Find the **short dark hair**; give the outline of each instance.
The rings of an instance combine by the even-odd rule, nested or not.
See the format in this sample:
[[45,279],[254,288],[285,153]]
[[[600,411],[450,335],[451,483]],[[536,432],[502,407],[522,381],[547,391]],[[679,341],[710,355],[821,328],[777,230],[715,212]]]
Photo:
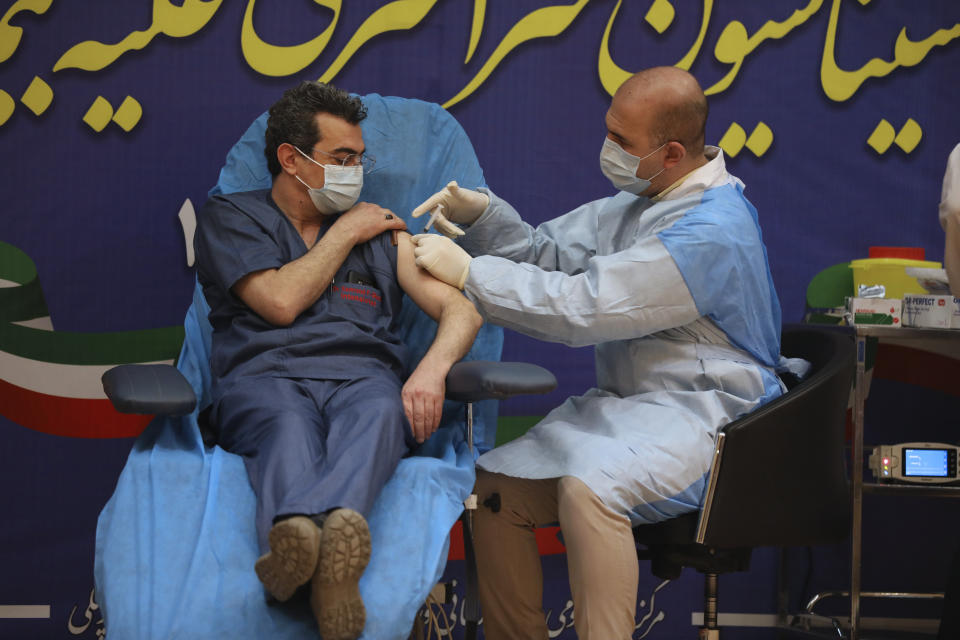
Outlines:
[[277,156],[277,148],[284,143],[289,143],[307,153],[322,139],[323,133],[317,129],[315,118],[317,113],[327,113],[341,118],[354,125],[359,124],[368,114],[359,97],[352,96],[347,92],[332,85],[313,81],[305,81],[295,87],[286,90],[281,98],[270,108],[265,135],[265,147],[264,151],[271,176],[275,177],[280,173],[281,169]]

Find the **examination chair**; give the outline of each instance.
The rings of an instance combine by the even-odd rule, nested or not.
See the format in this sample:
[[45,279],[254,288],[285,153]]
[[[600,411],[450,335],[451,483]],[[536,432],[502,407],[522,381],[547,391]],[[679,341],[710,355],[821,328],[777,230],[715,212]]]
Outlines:
[[850,332],[835,328],[797,325],[783,328],[781,349],[784,356],[809,360],[811,369],[801,382],[784,380],[789,389],[784,395],[720,429],[702,510],[654,524],[634,528],[640,558],[650,560],[652,574],[664,579],[678,579],[683,567],[692,567],[705,575],[704,621],[699,637],[704,640],[719,639],[717,602],[718,574],[748,570],[752,548],[764,546],[802,546],[842,542],[849,535],[851,523],[851,497],[845,462],[845,415],[854,369],[854,343]]
[[[252,568],[259,553],[254,525],[255,499],[241,458],[203,440],[202,429],[211,386],[209,363],[211,330],[207,317],[209,309],[198,284],[185,319],[185,341],[176,365],[128,365],[109,370],[103,378],[105,392],[120,412],[158,415],[136,441],[113,494],[98,519],[95,564],[96,591],[109,638],[316,638],[316,626],[306,601],[270,606]],[[373,553],[359,586],[368,612],[363,638],[406,640],[418,611],[445,568],[451,527],[463,512],[474,482],[474,457],[494,443],[497,399],[520,393],[549,391],[557,384],[551,373],[529,364],[499,362],[503,331],[484,325],[469,354],[449,372],[443,419],[437,433],[401,462],[368,515]],[[372,94],[362,97],[369,114],[361,125],[368,151],[377,158],[375,169],[367,175],[360,199],[381,204],[403,217],[415,232],[411,209],[454,179],[465,185],[484,185],[483,176],[471,145],[459,124],[438,105]],[[263,153],[266,116],[261,114],[229,152],[213,194],[270,187],[271,181]],[[436,324],[406,299],[400,317],[412,364],[424,354],[432,339]],[[469,517],[463,518],[469,555]],[[468,569],[468,588],[475,580]]]

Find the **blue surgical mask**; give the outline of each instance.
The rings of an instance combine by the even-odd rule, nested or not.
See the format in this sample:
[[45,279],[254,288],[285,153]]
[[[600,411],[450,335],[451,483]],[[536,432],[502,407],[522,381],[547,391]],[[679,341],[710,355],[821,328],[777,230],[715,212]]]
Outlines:
[[293,176],[306,187],[311,200],[321,214],[330,214],[343,212],[349,209],[356,203],[363,186],[363,167],[359,164],[352,166],[343,166],[336,164],[321,164],[302,151],[297,148],[301,155],[323,168],[325,177],[323,188],[312,188],[298,176]]
[[640,162],[663,148],[667,143],[661,145],[643,157],[637,157],[627,152],[618,144],[609,138],[605,138],[600,156],[600,166],[603,173],[617,189],[637,195],[649,188],[652,180],[662,173],[664,168],[649,178],[645,179],[637,177],[636,173]]

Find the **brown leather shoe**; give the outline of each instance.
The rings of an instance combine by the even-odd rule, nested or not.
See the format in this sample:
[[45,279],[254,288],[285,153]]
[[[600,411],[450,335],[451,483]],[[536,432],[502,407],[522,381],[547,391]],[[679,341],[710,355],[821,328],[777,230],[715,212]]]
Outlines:
[[255,564],[255,570],[260,580],[273,597],[280,601],[286,601],[292,596],[298,587],[307,582],[316,571],[318,560],[321,537],[321,531],[308,517],[295,516],[276,523],[271,529],[269,535],[270,551],[259,558]]
[[320,542],[319,559],[311,581],[311,605],[321,636],[325,640],[352,640],[359,637],[365,625],[365,610],[358,586],[359,580],[370,559],[371,544],[368,526],[362,515],[350,509],[338,509],[331,512],[324,523]]

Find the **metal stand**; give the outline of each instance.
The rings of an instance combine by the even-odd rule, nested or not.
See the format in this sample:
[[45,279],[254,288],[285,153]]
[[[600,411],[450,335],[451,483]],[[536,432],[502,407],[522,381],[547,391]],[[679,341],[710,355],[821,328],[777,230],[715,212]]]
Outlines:
[[809,610],[820,598],[832,595],[850,595],[850,640],[858,640],[861,628],[860,597],[913,598],[942,598],[942,594],[935,594],[900,592],[861,592],[862,536],[863,531],[862,512],[863,493],[906,494],[947,497],[960,497],[960,487],[928,487],[864,483],[863,477],[864,433],[864,406],[866,398],[865,363],[867,337],[874,337],[889,340],[960,340],[960,331],[906,328],[895,329],[869,326],[857,326],[856,331],[856,351],[855,402],[853,416],[852,526],[850,591],[818,593],[807,606]]
[[718,614],[718,574],[714,573],[706,573],[704,576],[704,610],[703,625],[699,630],[698,640],[720,640],[719,629],[717,622]]
[[[477,633],[480,617],[477,570],[476,560],[473,542],[473,513],[477,506],[477,495],[472,493],[464,504],[464,511],[461,517],[465,556],[465,568],[466,580],[463,613],[465,620],[465,640],[475,640]],[[473,403],[466,403],[466,420],[468,449],[473,455]]]

